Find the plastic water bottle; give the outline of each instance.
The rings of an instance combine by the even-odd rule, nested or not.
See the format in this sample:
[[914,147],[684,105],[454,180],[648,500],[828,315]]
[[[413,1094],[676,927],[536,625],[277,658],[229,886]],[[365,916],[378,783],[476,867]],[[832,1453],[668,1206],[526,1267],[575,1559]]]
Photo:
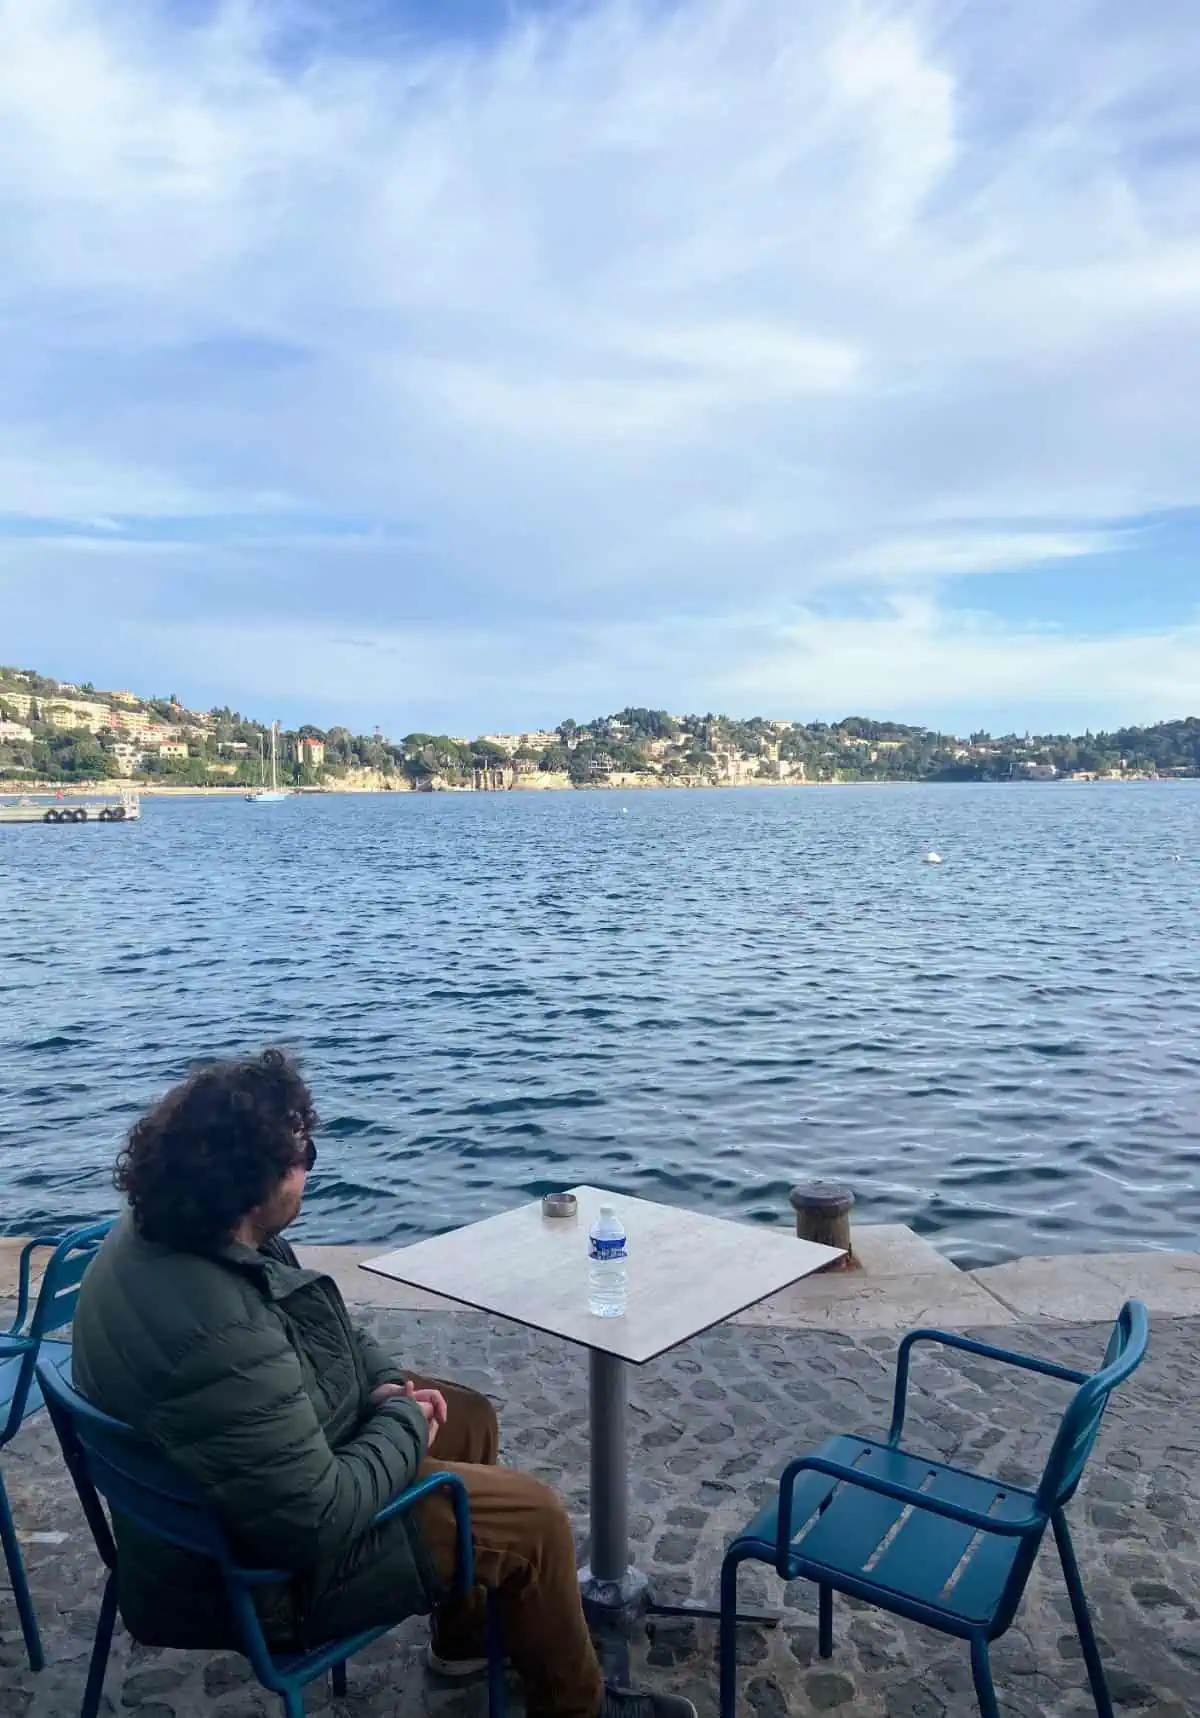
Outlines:
[[627,1308],[628,1260],[626,1234],[621,1220],[613,1206],[604,1204],[589,1232],[589,1310],[595,1316],[608,1318],[624,1316]]

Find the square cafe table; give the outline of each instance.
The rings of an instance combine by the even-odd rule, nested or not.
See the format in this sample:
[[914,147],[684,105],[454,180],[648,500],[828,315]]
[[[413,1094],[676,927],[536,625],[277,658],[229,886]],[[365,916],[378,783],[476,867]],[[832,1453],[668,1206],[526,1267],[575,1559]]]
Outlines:
[[[798,1239],[792,1235],[583,1186],[574,1189],[578,1211],[572,1218],[547,1218],[539,1201],[364,1262],[364,1269],[585,1346],[589,1354],[591,1556],[580,1576],[589,1607],[600,1613],[716,1614],[704,1606],[662,1606],[649,1599],[644,1575],[631,1566],[629,1554],[626,1417],[628,1367],[641,1365],[841,1257],[839,1250]],[[623,1221],[628,1238],[629,1270],[627,1314],[610,1319],[591,1314],[588,1303],[588,1232],[603,1203],[612,1204]]]

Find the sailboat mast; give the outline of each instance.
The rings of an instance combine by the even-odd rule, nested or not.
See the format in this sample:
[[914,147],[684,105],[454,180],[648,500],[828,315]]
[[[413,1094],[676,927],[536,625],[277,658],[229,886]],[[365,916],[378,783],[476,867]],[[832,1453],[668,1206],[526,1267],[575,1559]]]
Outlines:
[[277,741],[278,721],[272,724],[272,747],[271,751],[272,773],[272,792],[278,791],[277,771]]

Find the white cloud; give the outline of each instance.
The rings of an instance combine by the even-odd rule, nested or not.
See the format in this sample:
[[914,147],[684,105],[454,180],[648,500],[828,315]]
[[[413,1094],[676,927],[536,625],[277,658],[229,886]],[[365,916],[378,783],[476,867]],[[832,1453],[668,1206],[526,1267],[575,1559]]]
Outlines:
[[966,728],[973,712],[994,728],[1010,725],[1046,731],[1143,722],[1183,715],[1194,709],[1200,677],[1200,625],[1106,637],[1077,636],[998,625],[991,616],[948,614],[931,605],[911,604],[868,622],[811,617],[791,627],[775,653],[766,655],[741,682],[742,700],[756,689],[791,708],[895,710],[910,718]]
[[[384,635],[405,631],[413,606],[430,628],[406,687],[470,625],[494,636],[544,610],[547,639],[592,635],[587,685],[626,685],[629,662],[601,622],[638,610],[647,644],[639,700],[677,671],[669,640],[694,619],[743,657],[693,655],[695,701],[707,703],[702,674],[736,690],[776,658],[761,645],[817,594],[906,587],[1140,549],[1129,517],[1200,505],[1200,189],[1184,136],[1200,68],[1192,9],[1169,0],[1136,20],[1105,0],[991,11],[934,0],[693,0],[681,7],[613,0],[537,15],[486,41],[352,43],[328,14],[309,52],[280,51],[289,11],[239,0],[192,26],[134,0],[0,0],[0,514],[93,517],[323,513],[419,539],[422,558],[342,561],[354,534],[329,541],[323,579],[306,560],[249,563],[212,548],[214,593],[245,579],[289,593],[306,639],[331,637],[347,600]],[[906,643],[935,702],[976,646],[945,618]],[[862,638],[894,639],[894,617],[855,634],[816,620],[831,678],[856,676]],[[78,610],[80,649],[102,623],[122,539],[114,534]],[[149,640],[173,637],[166,595],[137,585],[133,547],[123,579]],[[1116,645],[1080,640],[1092,692],[1131,686]],[[62,548],[0,550],[8,590],[33,561],[61,568]],[[334,651],[304,657],[315,686],[357,685]],[[1023,633],[993,629],[988,650],[1028,655]],[[216,676],[237,648],[228,636],[210,658]],[[1007,683],[984,664],[975,685]]]
[[[534,647],[518,625],[381,627],[360,634],[281,617],[229,626],[217,616],[183,629],[132,625],[125,646],[138,659],[188,663],[193,676],[219,654],[233,701],[263,711],[304,708],[317,722],[350,721],[369,727],[402,685],[406,695],[396,732],[430,723],[453,732],[479,732],[494,722],[517,729],[572,714],[580,720],[638,699],[652,682],[666,707],[808,717],[884,711],[897,719],[925,722],[964,732],[976,727],[1071,731],[1179,716],[1193,709],[1200,676],[1200,620],[1172,632],[1144,630],[1118,637],[1073,637],[1050,631],[997,625],[993,617],[944,609],[933,598],[902,598],[852,620],[794,606],[784,621],[775,610],[743,612],[737,620],[677,615],[640,624],[595,621],[552,628]],[[707,694],[697,706],[696,686]]]
[[999,532],[982,529],[970,534],[945,532],[940,535],[915,535],[882,540],[850,553],[839,564],[839,571],[890,580],[926,580],[1019,569],[1121,551],[1129,546],[1128,534],[1097,532],[1039,531]]

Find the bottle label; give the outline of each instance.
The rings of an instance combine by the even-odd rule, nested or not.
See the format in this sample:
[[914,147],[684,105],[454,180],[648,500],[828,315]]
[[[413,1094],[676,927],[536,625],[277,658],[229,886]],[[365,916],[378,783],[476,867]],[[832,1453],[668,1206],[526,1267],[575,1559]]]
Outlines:
[[599,1262],[612,1262],[625,1259],[627,1256],[625,1236],[618,1237],[590,1237],[590,1259]]

